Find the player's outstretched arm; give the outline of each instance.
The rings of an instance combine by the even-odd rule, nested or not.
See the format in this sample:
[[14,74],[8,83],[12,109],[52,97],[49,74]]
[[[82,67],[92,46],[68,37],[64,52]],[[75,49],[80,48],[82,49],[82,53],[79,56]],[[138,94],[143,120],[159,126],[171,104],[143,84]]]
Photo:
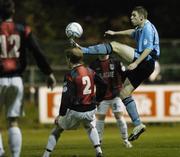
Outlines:
[[129,30],[119,31],[115,31],[109,30],[105,32],[105,35],[113,35],[111,36],[116,35],[129,35],[130,36],[134,31],[134,29],[127,29]]

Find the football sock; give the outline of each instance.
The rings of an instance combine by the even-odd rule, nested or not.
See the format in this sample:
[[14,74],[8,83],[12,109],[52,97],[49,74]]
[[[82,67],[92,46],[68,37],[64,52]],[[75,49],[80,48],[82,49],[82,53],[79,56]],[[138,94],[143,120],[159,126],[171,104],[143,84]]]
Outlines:
[[104,120],[97,120],[96,123],[96,127],[99,137],[99,138],[102,143],[104,129]]
[[104,43],[106,44],[100,44],[92,46],[86,47],[81,47],[81,51],[82,50],[84,54],[103,54],[101,55],[107,54],[111,54],[112,52],[112,48],[110,44]]
[[126,109],[134,125],[137,126],[141,124],[141,123],[138,112],[137,111],[136,104],[133,98],[132,97],[131,95],[130,97],[128,97],[122,100],[123,102],[126,107]]
[[20,157],[21,148],[22,144],[22,137],[21,130],[17,127],[11,127],[8,129],[9,143],[12,155],[12,157]]
[[54,149],[60,136],[60,134],[64,131],[61,129],[56,127],[56,128],[53,129],[51,134],[50,135],[48,139],[48,144],[47,142],[45,153],[44,151],[43,157],[49,157],[51,153]]
[[4,155],[4,149],[3,147],[2,136],[0,132],[0,157],[3,153]]
[[99,145],[100,145],[100,143],[98,133],[96,128],[94,127],[92,128],[90,128],[86,129],[86,130],[88,134],[89,138],[93,144],[94,146]]
[[55,147],[57,142],[55,136],[52,134],[51,134],[48,139],[48,144],[47,142],[45,153],[44,151],[43,157],[49,157],[51,153],[54,149],[54,147]]
[[120,133],[123,140],[127,139],[128,137],[127,124],[124,118],[125,117],[120,117],[120,119],[117,119],[117,125],[120,130]]
[[101,150],[99,138],[97,130],[94,126],[93,128],[86,128],[86,130],[88,134],[89,138],[93,144],[96,151],[96,154],[101,153],[102,153],[102,150]]

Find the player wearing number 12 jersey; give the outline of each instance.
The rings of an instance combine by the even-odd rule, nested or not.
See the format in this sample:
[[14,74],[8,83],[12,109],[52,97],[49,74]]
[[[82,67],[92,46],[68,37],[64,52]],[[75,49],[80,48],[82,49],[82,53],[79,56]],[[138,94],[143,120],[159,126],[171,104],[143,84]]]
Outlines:
[[[15,6],[12,0],[3,0],[0,6],[0,15],[2,20],[0,23],[0,109],[4,104],[6,109],[7,113],[6,112],[8,123],[8,132],[10,149],[13,157],[19,157],[21,152],[22,138],[21,131],[18,125],[17,119],[21,115],[22,111],[23,87],[22,75],[25,69],[27,56],[26,55],[26,50],[29,49],[32,53],[37,62],[38,66],[43,73],[48,76],[48,86],[52,87],[55,85],[56,81],[53,74],[52,70],[46,60],[41,49],[31,31],[30,27],[14,22],[12,17],[15,11]],[[1,133],[0,134],[0,156],[3,156],[4,151]]]
[[[102,151],[100,146],[99,137],[95,125],[95,120],[96,104],[102,100],[105,94],[107,86],[102,78],[97,75],[92,69],[86,67],[82,64],[83,52],[78,48],[75,48],[67,50],[67,61],[69,65],[72,68],[65,76],[61,104],[59,114],[55,120],[56,126],[51,133],[49,137],[47,145],[43,157],[49,157],[51,153],[56,145],[57,141],[64,130],[75,129],[82,123],[88,134],[90,139],[93,144],[96,151],[96,157],[102,157]],[[96,84],[96,94],[94,88]]]

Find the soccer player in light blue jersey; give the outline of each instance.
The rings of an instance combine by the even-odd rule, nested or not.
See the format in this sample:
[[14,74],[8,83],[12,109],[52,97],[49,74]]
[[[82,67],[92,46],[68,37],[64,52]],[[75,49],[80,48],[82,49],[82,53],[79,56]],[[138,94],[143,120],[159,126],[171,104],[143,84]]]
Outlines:
[[122,90],[120,92],[120,96],[135,127],[132,133],[129,137],[129,141],[135,140],[145,131],[146,127],[141,121],[138,113],[136,108],[136,104],[132,96],[131,96],[133,91],[146,79],[147,79],[154,70],[155,65],[155,61],[159,58],[160,54],[159,42],[159,38],[158,33],[154,25],[147,19],[147,15],[148,15],[147,11],[144,7],[140,6],[136,6],[132,11],[131,16],[131,22],[135,28],[121,31],[113,31],[109,30],[104,33],[107,35],[128,35],[135,39],[137,45],[135,49],[127,45],[114,41],[109,43],[105,43],[87,47],[81,47],[77,43],[73,43],[74,45],[80,47],[84,53],[85,54],[110,54],[113,52],[117,54],[128,62],[130,63],[127,68],[126,77],[125,81],[124,81]]

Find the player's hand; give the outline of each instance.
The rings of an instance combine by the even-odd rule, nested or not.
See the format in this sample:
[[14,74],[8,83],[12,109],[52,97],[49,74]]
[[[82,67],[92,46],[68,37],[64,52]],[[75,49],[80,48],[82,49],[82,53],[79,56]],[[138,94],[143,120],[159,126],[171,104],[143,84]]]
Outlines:
[[105,32],[104,36],[109,35],[115,35],[115,32],[110,30],[109,30]]
[[129,70],[133,70],[139,65],[135,62],[131,63],[127,68]]
[[81,50],[81,46],[75,42],[76,41],[72,38],[69,38],[69,39],[71,46],[80,48]]
[[50,88],[51,88],[51,90],[55,87],[56,83],[56,78],[55,80],[54,74],[50,74],[47,79],[47,87]]
[[61,116],[60,115],[56,117],[54,122],[57,126],[58,124],[58,122]]

